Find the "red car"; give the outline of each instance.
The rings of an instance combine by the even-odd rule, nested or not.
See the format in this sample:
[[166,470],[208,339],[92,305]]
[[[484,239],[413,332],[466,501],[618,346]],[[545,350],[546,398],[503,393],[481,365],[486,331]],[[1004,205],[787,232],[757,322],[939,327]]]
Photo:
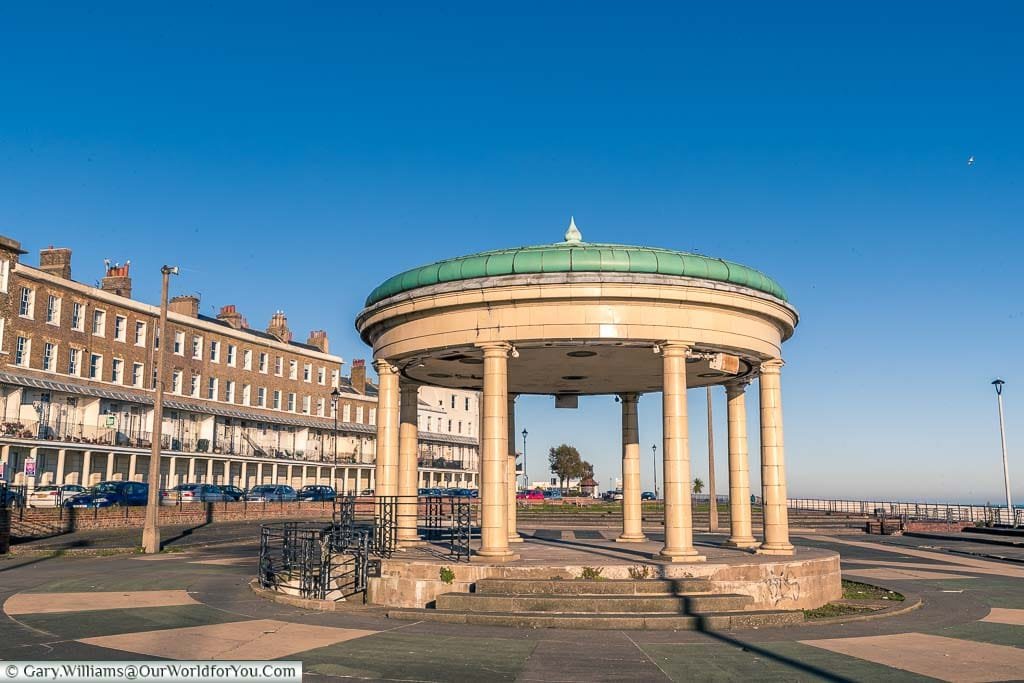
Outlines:
[[540,490],[531,490],[523,492],[523,491],[517,493],[516,498],[519,500],[543,500],[544,498],[543,492]]

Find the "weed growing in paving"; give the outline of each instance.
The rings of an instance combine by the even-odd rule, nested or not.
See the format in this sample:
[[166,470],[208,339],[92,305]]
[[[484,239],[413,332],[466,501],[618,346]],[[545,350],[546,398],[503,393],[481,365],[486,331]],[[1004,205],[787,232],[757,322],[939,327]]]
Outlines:
[[602,578],[603,568],[599,567],[583,567],[582,572],[579,578],[585,580],[601,580]]
[[451,568],[447,566],[440,567],[439,578],[446,584],[452,584],[455,578],[455,572]]
[[649,578],[650,574],[650,567],[646,565],[636,565],[629,567],[628,571],[631,578],[635,580],[640,580]]

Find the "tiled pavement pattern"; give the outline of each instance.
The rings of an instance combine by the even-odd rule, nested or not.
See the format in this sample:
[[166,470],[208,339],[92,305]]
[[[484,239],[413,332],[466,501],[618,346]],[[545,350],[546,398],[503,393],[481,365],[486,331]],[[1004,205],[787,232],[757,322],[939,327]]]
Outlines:
[[[302,659],[309,680],[348,677],[372,680],[477,681],[818,680],[925,680],[986,681],[1024,678],[1024,566],[928,549],[925,539],[798,537],[798,543],[839,550],[851,576],[924,596],[924,607],[893,618],[730,633],[668,632],[596,632],[532,630],[388,621],[379,610],[308,612],[258,599],[245,586],[255,570],[255,544],[164,554],[156,561],[133,556],[85,558],[17,558],[0,560],[0,658],[95,659],[161,657]],[[566,530],[556,539],[584,541],[579,534]]]

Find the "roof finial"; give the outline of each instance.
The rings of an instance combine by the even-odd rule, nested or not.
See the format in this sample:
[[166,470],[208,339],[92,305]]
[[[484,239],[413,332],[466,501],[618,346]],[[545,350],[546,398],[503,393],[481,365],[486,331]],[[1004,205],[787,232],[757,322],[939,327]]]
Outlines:
[[582,240],[582,236],[574,221],[574,217],[570,216],[570,223],[564,237],[565,242],[570,243],[580,243]]

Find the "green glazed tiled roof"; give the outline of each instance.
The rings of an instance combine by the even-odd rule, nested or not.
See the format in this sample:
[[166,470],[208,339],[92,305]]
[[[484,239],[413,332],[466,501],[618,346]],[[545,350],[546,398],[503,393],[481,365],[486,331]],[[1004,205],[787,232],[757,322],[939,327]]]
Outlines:
[[407,270],[386,280],[370,293],[364,305],[369,306],[396,294],[440,283],[506,275],[566,272],[615,272],[653,274],[698,278],[747,287],[773,296],[785,301],[787,297],[781,286],[763,273],[742,265],[711,257],[659,248],[568,241],[559,243],[498,250],[458,257]]

